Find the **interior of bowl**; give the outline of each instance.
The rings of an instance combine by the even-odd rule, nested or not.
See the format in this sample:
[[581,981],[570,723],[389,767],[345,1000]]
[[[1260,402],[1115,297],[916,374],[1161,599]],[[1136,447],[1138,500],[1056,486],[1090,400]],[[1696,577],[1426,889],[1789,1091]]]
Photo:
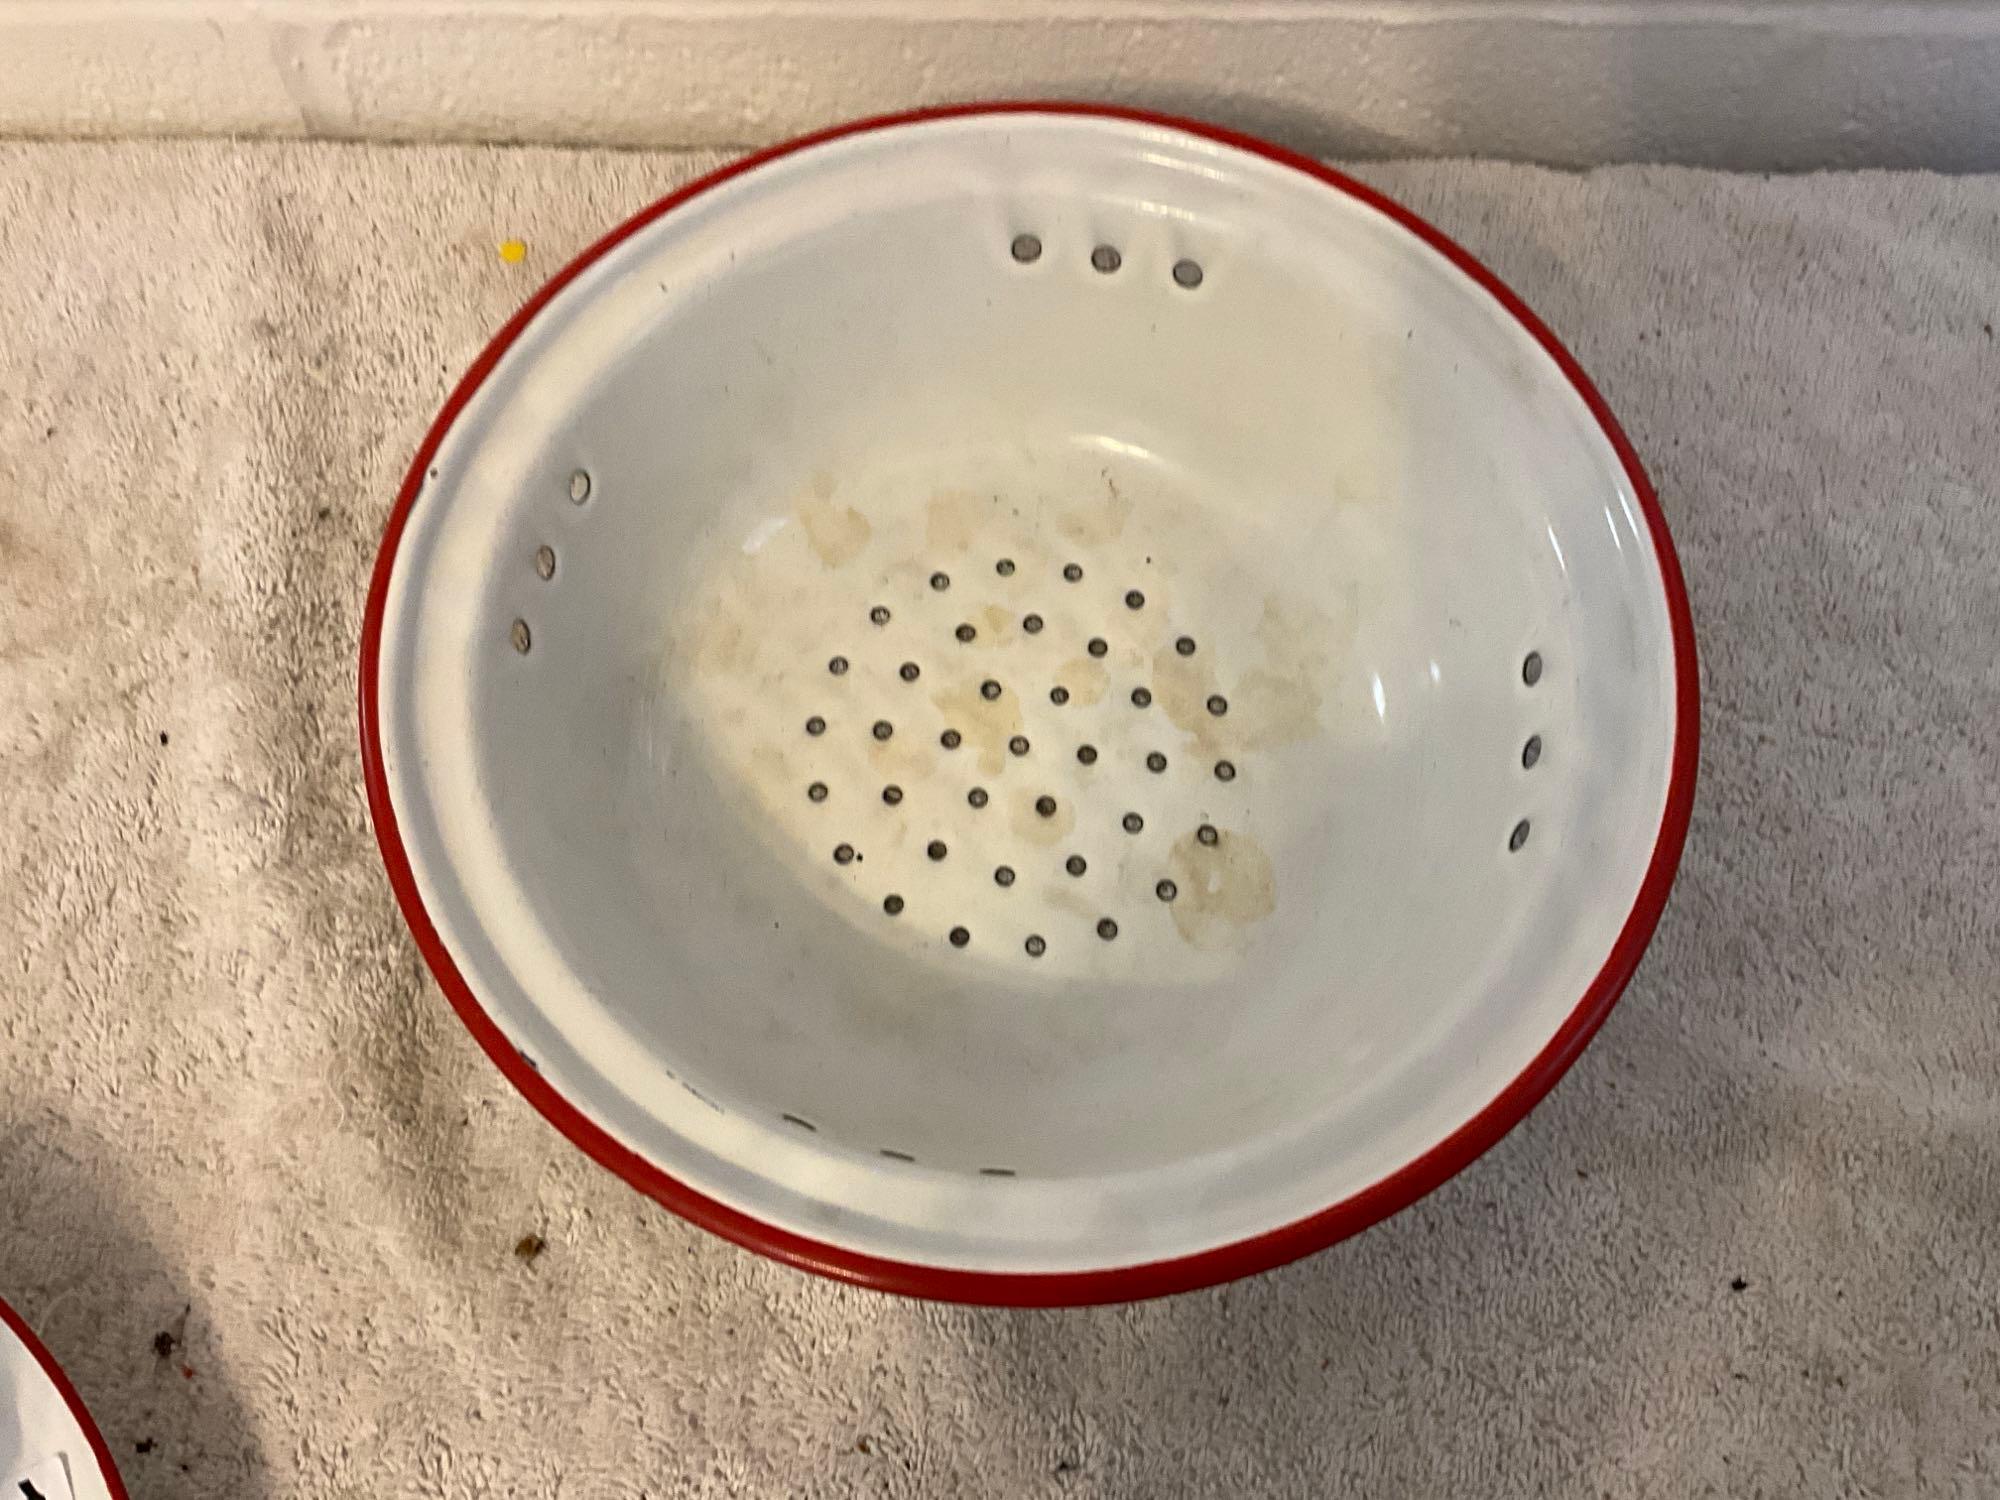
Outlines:
[[544,1085],[639,1162],[748,1221],[843,1254],[987,1273],[1069,1273],[1201,1255],[1346,1202],[1439,1148],[1541,1058],[1604,976],[1655,865],[1676,764],[1678,658],[1665,543],[1609,433],[1558,359],[1493,292],[1381,208],[1279,160],[1166,126],[1093,115],[972,114],[844,134],[708,186],[605,249],[530,319],[442,430],[395,548],[381,603],[375,739],[395,834],[445,962]]

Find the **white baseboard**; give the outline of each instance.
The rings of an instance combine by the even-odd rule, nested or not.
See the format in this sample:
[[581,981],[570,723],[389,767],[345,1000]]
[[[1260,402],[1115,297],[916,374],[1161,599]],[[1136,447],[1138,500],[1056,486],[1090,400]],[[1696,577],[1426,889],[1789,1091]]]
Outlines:
[[738,145],[772,140],[839,119],[930,102],[988,97],[1089,97],[1198,114],[1331,156],[1483,155],[1574,165],[1647,159],[1757,169],[1875,165],[2000,170],[2000,6],[1973,0],[1796,3],[1792,0],[1543,0],[679,0],[0,0],[0,134],[58,136],[229,134],[367,139],[502,140],[623,145]]

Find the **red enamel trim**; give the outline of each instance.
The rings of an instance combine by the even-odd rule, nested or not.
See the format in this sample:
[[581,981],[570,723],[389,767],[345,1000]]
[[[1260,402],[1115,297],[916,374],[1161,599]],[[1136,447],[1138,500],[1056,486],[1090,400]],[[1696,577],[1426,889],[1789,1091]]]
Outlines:
[[[1656,496],[1624,432],[1574,358],[1514,293],[1468,252],[1399,204],[1315,160],[1236,132],[1146,111],[1079,103],[1010,102],[933,108],[849,123],[749,155],[662,198],[593,244],[537,292],[482,351],[446,401],[415,456],[387,522],[368,596],[360,650],[360,726],[368,801],[389,879],[421,952],[462,1021],[513,1085],[583,1152],[671,1210],[728,1240],[788,1264],[860,1285],[911,1296],[996,1305],[1074,1305],[1140,1299],[1202,1287],[1279,1266],[1365,1229],[1441,1185],[1498,1141],[1550,1090],[1596,1031],[1631,977],[1664,908],[1690,822],[1697,760],[1698,690],[1694,636],[1683,576]],[[1098,116],[1178,130],[1277,162],[1370,206],[1415,234],[1493,296],[1552,357],[1603,428],[1638,497],[1661,570],[1674,650],[1675,725],[1669,787],[1655,848],[1632,909],[1598,974],[1552,1039],[1522,1072],[1472,1119],[1411,1162],[1362,1191],[1291,1224],[1198,1254],[1122,1267],[1062,1273],[1000,1273],[924,1266],[856,1252],[765,1223],[695,1191],[627,1148],[585,1117],[526,1063],[481,1006],[443,945],[420,899],[391,805],[381,753],[377,699],[384,606],[400,539],[423,478],[447,430],[527,324],[578,274],[613,248],[687,201],[767,162],[843,137],[966,116],[1008,114]]]
[[57,1390],[88,1443],[106,1487],[113,1500],[128,1500],[126,1489],[101,1433],[68,1377],[47,1349],[13,1308],[0,1299],[0,1322],[20,1340]]

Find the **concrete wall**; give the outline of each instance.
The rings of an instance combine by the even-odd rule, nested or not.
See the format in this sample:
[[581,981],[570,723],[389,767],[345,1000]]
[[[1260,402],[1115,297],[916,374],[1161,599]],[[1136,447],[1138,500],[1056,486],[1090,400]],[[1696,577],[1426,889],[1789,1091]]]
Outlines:
[[1804,4],[1772,0],[976,0],[107,0],[0,0],[0,133],[33,135],[232,134],[678,145],[758,143],[846,117],[925,102],[995,96],[1096,97],[1205,115],[1330,155],[1481,154],[1577,165],[1620,160],[1664,160],[1754,168],[1873,165],[2000,169],[2000,5],[1968,0]]

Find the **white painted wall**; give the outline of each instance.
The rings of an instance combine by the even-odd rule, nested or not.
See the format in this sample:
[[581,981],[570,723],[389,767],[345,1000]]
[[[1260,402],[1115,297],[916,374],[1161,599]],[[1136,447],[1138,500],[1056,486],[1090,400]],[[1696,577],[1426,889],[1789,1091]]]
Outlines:
[[216,134],[682,145],[758,143],[846,117],[927,102],[997,96],[1089,96],[1200,114],[1330,155],[1481,154],[1578,165],[1617,160],[1665,160],[1756,168],[1868,164],[2000,169],[2000,6],[1980,0],[1882,0],[1869,4],[1750,0],[861,0],[0,0],[0,133],[29,135]]

